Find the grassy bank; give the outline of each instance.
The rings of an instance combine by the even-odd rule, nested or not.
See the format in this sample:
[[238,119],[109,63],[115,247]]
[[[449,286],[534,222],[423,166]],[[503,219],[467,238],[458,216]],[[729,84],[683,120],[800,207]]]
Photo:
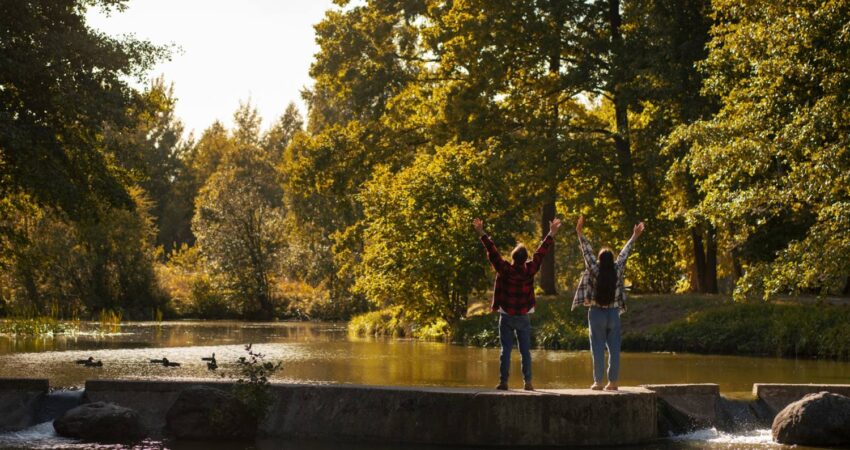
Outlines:
[[[722,296],[632,296],[628,312],[622,316],[624,351],[672,351],[719,354],[739,354],[850,360],[850,307],[816,302],[793,302],[737,304]],[[470,316],[442,333],[435,333],[433,327],[420,327],[405,319],[400,309],[390,313],[386,310],[355,317],[348,328],[356,334],[403,336],[450,339],[454,342],[474,346],[498,346],[497,315],[486,313],[486,307],[472,304]],[[531,322],[534,328],[533,345],[538,348],[576,350],[586,350],[589,346],[586,324],[586,311],[583,307],[570,312],[571,299],[566,296],[540,298]],[[423,329],[430,331],[427,335],[418,331]],[[394,328],[403,332],[387,332]]]

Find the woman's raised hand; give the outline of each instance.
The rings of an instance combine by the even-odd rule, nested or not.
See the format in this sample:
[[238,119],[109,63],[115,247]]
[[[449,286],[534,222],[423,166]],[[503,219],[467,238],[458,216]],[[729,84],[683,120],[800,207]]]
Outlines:
[[634,226],[633,232],[633,236],[634,238],[638,238],[643,232],[645,228],[645,223],[641,222]]

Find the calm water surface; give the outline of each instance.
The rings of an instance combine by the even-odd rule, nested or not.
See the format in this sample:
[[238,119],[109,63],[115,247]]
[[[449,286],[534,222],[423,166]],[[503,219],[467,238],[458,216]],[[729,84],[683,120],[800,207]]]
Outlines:
[[[498,349],[469,347],[417,340],[360,338],[349,336],[343,324],[311,323],[173,322],[153,323],[124,323],[112,333],[100,333],[95,325],[84,325],[81,333],[41,338],[16,338],[0,335],[0,377],[45,377],[56,387],[82,386],[86,379],[108,378],[165,379],[219,377],[233,369],[233,361],[245,354],[244,344],[251,343],[269,359],[283,362],[283,370],[275,376],[275,381],[296,382],[426,386],[490,386],[498,381]],[[810,383],[850,383],[850,362],[664,353],[623,353],[621,385],[717,382],[725,395],[747,395],[755,382]],[[591,365],[589,352],[538,350],[532,352],[534,383],[539,388],[562,388],[585,387],[591,383]],[[163,357],[181,363],[181,367],[167,368],[149,363],[149,359]],[[104,362],[102,368],[87,368],[73,363],[89,356]],[[200,358],[216,354],[221,369],[211,372]],[[515,350],[512,385],[520,386],[519,355]]]
[[[217,378],[234,371],[233,361],[245,354],[244,345],[250,343],[270,360],[283,362],[283,369],[273,379],[279,382],[341,383],[420,386],[491,386],[498,381],[498,349],[469,347],[413,340],[358,338],[348,335],[344,324],[314,323],[167,322],[158,323],[124,323],[108,333],[101,332],[96,324],[83,324],[81,332],[71,335],[35,338],[0,337],[0,377],[49,378],[53,387],[82,386],[87,379],[110,378],[147,379]],[[755,382],[810,383],[850,383],[850,363],[811,360],[662,353],[623,353],[621,367],[621,385],[716,382],[726,396],[747,397]],[[537,350],[532,352],[535,387],[544,389],[586,387],[591,383],[590,355],[586,352]],[[690,435],[639,448],[646,449],[737,448],[782,448],[771,444],[769,430],[733,435],[704,430]],[[270,441],[257,443],[248,447],[230,444],[219,447],[194,447],[190,444],[150,442],[149,448],[180,448],[188,450],[204,448],[239,448],[309,450],[388,450],[397,446],[333,444]],[[0,448],[88,448],[54,436],[48,423],[16,434],[0,435]],[[90,356],[103,361],[103,368],[86,368],[73,362]],[[163,357],[181,363],[181,367],[167,368],[149,363],[149,359]],[[520,388],[519,354],[514,354],[512,387]],[[213,354],[219,362],[219,369],[211,372],[200,358]],[[412,446],[404,449],[432,450],[428,447]]]

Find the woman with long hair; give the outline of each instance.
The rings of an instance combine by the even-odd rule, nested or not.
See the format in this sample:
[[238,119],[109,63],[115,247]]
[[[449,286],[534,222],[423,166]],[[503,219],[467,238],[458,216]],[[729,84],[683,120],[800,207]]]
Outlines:
[[626,298],[624,286],[625,263],[636,239],[641,235],[645,227],[643,222],[634,226],[632,237],[622,249],[615,260],[610,248],[602,248],[598,255],[594,255],[593,249],[583,233],[584,218],[580,215],[576,228],[586,269],[583,273],[573,301],[572,310],[581,305],[588,307],[588,322],[593,368],[593,390],[601,390],[604,373],[604,355],[606,347],[609,355],[607,375],[609,380],[604,390],[618,390],[621,333],[620,314],[626,311]]

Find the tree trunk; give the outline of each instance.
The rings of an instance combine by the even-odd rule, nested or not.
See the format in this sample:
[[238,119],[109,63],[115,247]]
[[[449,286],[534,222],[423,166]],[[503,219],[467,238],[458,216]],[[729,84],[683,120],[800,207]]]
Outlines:
[[846,280],[846,283],[843,291],[843,295],[850,295],[850,276],[848,276]]
[[694,283],[692,290],[699,293],[705,292],[706,259],[702,236],[697,227],[692,227],[691,230],[692,244],[693,242],[694,275],[692,279]]
[[[550,117],[548,122],[549,128],[546,133],[549,144],[545,151],[545,164],[544,173],[547,190],[541,212],[541,235],[545,237],[549,229],[549,222],[555,218],[556,212],[557,183],[559,146],[558,137],[558,129],[560,125],[559,98],[557,94],[547,99],[551,102]],[[550,6],[554,25],[553,34],[554,38],[548,49],[549,59],[549,72],[555,79],[559,78],[561,63],[560,30],[564,22],[562,0],[552,0]],[[557,295],[555,268],[555,246],[544,256],[540,271],[540,287],[546,295]]]
[[705,274],[703,286],[703,292],[714,294],[718,293],[717,266],[717,249],[716,230],[713,225],[708,225],[707,230],[705,265]]
[[621,30],[620,0],[608,0],[608,19],[611,35],[611,49],[613,55],[608,83],[608,90],[612,98],[615,110],[616,131],[614,136],[618,167],[618,185],[616,189],[620,194],[620,201],[624,209],[626,217],[630,224],[636,223],[639,218],[633,178],[634,169],[630,146],[630,135],[628,115],[628,102],[622,91],[622,87],[626,80],[623,44]]
[[[546,295],[557,295],[555,272],[555,249],[553,245],[551,250],[544,256],[540,271],[540,284],[541,288]],[[554,219],[556,212],[554,197],[544,203],[542,210],[541,221],[541,228],[543,238],[548,233],[549,227],[549,222]]]

